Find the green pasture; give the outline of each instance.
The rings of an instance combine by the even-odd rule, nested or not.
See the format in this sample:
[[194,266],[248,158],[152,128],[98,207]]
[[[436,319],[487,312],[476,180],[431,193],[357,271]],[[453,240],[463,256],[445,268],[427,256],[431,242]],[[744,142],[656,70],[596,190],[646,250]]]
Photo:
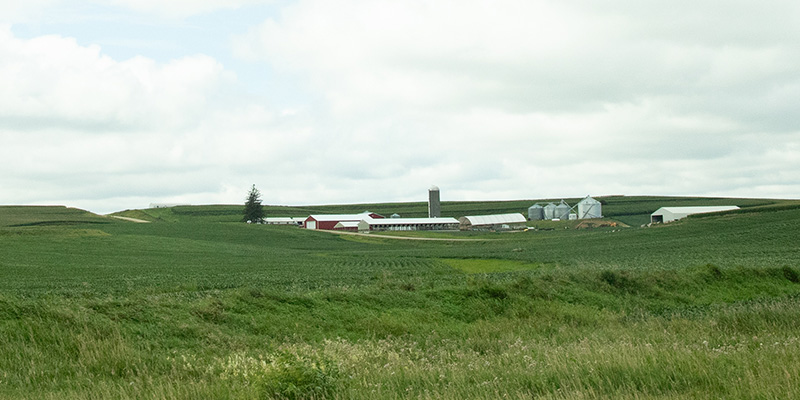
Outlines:
[[[795,201],[774,200],[625,197],[604,197],[604,215],[615,221],[634,221],[664,205],[738,204],[742,211],[688,218],[675,223],[648,227],[577,229],[565,222],[552,228],[510,233],[474,232],[425,233],[419,237],[445,239],[433,241],[394,239],[391,234],[352,236],[281,226],[239,224],[242,206],[194,206],[126,211],[117,214],[153,222],[135,223],[61,207],[0,207],[0,399],[115,399],[276,398],[407,399],[522,398],[567,399],[800,398],[800,276],[800,209]],[[422,217],[424,203],[336,206],[266,207],[271,216],[370,211]],[[444,203],[443,215],[522,212],[535,201]]]

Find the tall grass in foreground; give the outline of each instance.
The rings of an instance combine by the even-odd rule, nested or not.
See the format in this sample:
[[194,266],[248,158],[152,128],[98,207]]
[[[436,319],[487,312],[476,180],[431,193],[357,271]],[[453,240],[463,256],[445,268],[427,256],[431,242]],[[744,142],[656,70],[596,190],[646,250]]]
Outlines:
[[[399,398],[555,398],[800,398],[800,298],[793,268],[722,271],[707,265],[693,270],[647,274],[610,271],[579,277],[552,273],[501,280],[477,279],[464,284],[428,291],[388,284],[358,291],[335,289],[301,295],[262,292],[254,289],[217,292],[198,297],[145,296],[137,301],[108,298],[36,298],[0,297],[0,398],[45,399],[345,398],[350,399]],[[724,288],[740,290],[741,301],[725,302]],[[687,287],[689,281],[700,281],[697,287]]]

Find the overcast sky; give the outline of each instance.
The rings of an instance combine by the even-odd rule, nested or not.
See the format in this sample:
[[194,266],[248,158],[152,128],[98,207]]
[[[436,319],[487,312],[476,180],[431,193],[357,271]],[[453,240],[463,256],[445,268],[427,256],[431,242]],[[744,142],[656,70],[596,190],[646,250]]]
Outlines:
[[103,213],[148,206],[152,202],[203,204],[242,204],[252,183],[262,191],[264,204],[305,204],[424,201],[431,184],[439,185],[443,200],[529,199],[627,194],[800,198],[800,1],[708,1],[418,0],[390,1],[323,0],[25,0],[0,3],[0,204],[60,204]]

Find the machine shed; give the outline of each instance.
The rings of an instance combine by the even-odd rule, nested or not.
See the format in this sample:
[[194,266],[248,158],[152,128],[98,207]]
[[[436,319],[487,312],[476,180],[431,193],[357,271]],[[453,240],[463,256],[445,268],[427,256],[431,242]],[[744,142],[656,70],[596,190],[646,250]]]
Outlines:
[[464,216],[459,219],[461,230],[487,230],[491,229],[495,230],[506,229],[521,229],[525,227],[527,220],[521,213],[513,213],[509,214],[486,215],[478,216]]
[[696,207],[663,207],[651,214],[651,223],[666,223],[681,219],[690,215],[697,214],[719,212],[738,210],[739,206],[698,206]]
[[453,218],[441,217],[437,218],[396,218],[380,219],[366,218],[357,223],[357,229],[359,232],[380,231],[400,231],[441,230],[457,230],[459,227],[459,221]]
[[263,219],[263,223],[271,225],[291,225],[302,226],[305,218],[299,217],[269,217]]

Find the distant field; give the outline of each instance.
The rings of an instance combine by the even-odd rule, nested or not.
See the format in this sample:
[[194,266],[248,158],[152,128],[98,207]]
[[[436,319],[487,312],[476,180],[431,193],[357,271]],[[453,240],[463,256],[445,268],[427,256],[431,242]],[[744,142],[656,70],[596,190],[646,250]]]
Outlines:
[[[422,237],[487,239],[473,242],[393,240],[382,236],[346,236],[291,227],[240,224],[241,206],[195,206],[126,211],[118,214],[154,222],[143,225],[61,207],[0,207],[0,399],[154,398],[173,399],[218,398],[544,398],[551,399],[652,398],[799,398],[800,390],[800,249],[796,238],[800,228],[799,202],[783,200],[604,197],[604,216],[633,226],[576,230],[570,222],[544,224],[540,230],[510,233],[470,232],[424,233]],[[637,221],[662,205],[735,204],[743,211],[692,218],[641,229]],[[266,208],[272,216],[370,211],[407,216],[424,216],[424,203]],[[510,202],[445,202],[442,214],[455,215],[526,211],[532,200]]]
[[82,210],[60,206],[0,206],[0,227],[48,226],[88,224],[95,223],[102,224],[109,223],[108,218],[92,214]]

